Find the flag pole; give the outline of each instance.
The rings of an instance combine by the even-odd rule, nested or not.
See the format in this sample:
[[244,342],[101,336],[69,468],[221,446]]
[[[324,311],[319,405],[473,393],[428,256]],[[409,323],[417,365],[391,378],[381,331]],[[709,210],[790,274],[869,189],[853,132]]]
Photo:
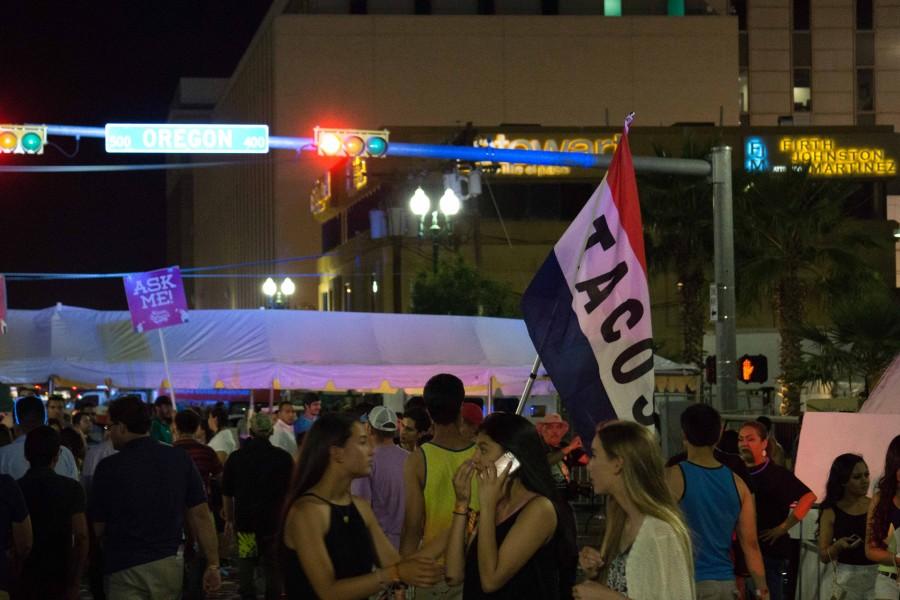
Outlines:
[[515,414],[522,415],[523,410],[526,403],[531,394],[531,391],[541,363],[540,355],[537,354],[534,361],[529,377],[519,401]]
[[169,385],[169,390],[173,406],[176,404],[176,400],[174,384],[170,375],[169,364],[162,328],[158,328],[157,331],[159,336],[160,344],[164,363],[166,378]]

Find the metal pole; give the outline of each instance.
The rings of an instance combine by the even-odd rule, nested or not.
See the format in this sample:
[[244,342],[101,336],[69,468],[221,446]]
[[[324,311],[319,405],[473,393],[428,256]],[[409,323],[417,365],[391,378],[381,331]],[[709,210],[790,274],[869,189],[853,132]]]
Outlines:
[[713,147],[711,156],[712,170],[714,225],[714,242],[715,280],[718,302],[718,311],[715,330],[716,334],[716,363],[718,394],[716,406],[720,411],[736,410],[737,406],[736,337],[735,304],[733,210],[732,201],[732,174],[731,148],[727,146]]
[[168,358],[166,348],[164,337],[162,329],[157,329],[159,337],[160,346],[164,362],[164,367],[171,399],[173,407],[175,406],[176,402],[175,387],[171,377]]
[[517,415],[521,415],[527,401],[530,396],[534,381],[535,381],[541,362],[540,356],[538,354],[535,358],[530,375],[519,401],[516,412]]
[[438,269],[439,247],[438,239],[436,234],[432,234],[432,241],[433,247],[432,260],[433,274],[436,274]]

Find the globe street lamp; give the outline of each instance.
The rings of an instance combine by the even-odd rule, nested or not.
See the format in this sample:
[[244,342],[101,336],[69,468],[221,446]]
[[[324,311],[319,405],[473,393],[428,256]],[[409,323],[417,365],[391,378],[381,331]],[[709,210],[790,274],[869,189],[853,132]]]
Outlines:
[[290,278],[286,277],[279,286],[272,277],[268,277],[262,285],[262,292],[267,298],[267,308],[272,309],[286,308],[286,298],[294,294],[296,290],[296,286]]
[[[452,231],[450,218],[458,214],[461,208],[461,202],[454,190],[448,187],[438,202],[438,210],[432,210],[431,200],[420,186],[418,187],[411,198],[409,204],[411,212],[420,218],[418,232],[419,238],[424,238],[425,230],[425,219],[429,212],[431,213],[431,223],[428,229],[431,235],[433,251],[432,263],[433,273],[437,272],[439,252],[439,236],[443,232],[449,235]],[[445,228],[440,225],[439,214],[444,214]]]

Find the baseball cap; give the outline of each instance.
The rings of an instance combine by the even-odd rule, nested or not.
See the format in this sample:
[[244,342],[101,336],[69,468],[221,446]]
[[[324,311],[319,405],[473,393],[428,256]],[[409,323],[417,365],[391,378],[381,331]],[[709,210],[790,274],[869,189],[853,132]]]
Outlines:
[[482,409],[477,404],[470,402],[463,402],[461,409],[461,413],[463,420],[473,425],[480,426],[484,419]]
[[398,428],[398,419],[396,413],[392,410],[384,406],[375,406],[368,414],[368,423],[376,430],[387,432],[395,432]]
[[250,430],[255,433],[265,435],[271,434],[273,430],[273,423],[270,415],[263,413],[256,413],[251,418],[249,424]]

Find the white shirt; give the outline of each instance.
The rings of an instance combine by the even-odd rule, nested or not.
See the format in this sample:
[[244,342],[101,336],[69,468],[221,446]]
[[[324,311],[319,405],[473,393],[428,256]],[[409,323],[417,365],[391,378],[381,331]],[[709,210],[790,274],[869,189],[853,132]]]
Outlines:
[[217,452],[224,452],[228,456],[235,450],[238,448],[237,437],[235,431],[229,428],[218,431],[208,443],[208,446]]
[[669,600],[691,600],[695,599],[694,572],[691,557],[681,545],[673,528],[665,522],[645,514],[644,520],[626,559],[626,570],[628,597],[635,600],[654,600],[660,598],[661,590],[665,590],[665,597]]
[[[24,476],[30,468],[30,463],[26,460],[24,450],[26,435],[21,435],[12,443],[0,448],[0,474],[6,474],[17,480]],[[70,450],[64,446],[60,446],[60,454],[55,469],[56,473],[78,481],[79,477],[75,460]]]
[[289,453],[292,458],[296,458],[298,448],[297,445],[293,427],[278,419],[275,423],[273,432],[268,440],[275,446],[281,448]]

